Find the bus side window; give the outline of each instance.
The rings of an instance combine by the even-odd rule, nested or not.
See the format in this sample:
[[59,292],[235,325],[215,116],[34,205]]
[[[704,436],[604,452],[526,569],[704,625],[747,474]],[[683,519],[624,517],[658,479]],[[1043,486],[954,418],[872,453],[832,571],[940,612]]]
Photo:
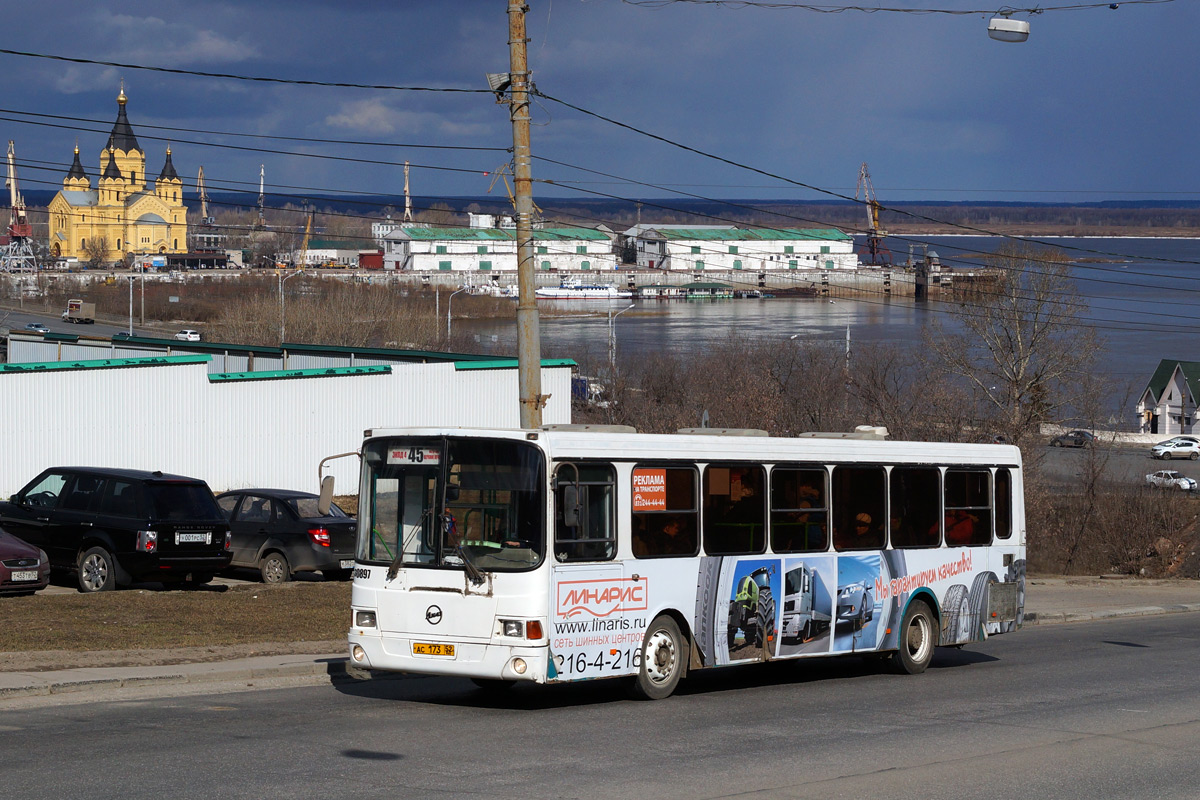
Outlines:
[[894,467],[890,474],[890,495],[889,526],[892,548],[936,547],[941,543],[940,520],[940,473],[936,467]]
[[834,545],[839,550],[882,550],[886,541],[884,521],[885,499],[885,472],[883,467],[860,467],[836,466],[833,471],[832,484],[833,512],[832,516]]
[[705,552],[710,555],[745,555],[762,553],[765,549],[765,473],[762,467],[710,464],[704,471],[703,534]]
[[777,553],[804,552],[822,552],[828,550],[828,500],[826,472],[823,468],[802,469],[775,467],[771,474],[771,502],[770,523],[772,550]]
[[699,548],[699,514],[697,506],[697,471],[690,467],[636,467],[632,474],[632,550],[636,557],[695,556]]
[[609,464],[563,464],[557,470],[557,489],[555,495],[555,552],[560,562],[612,560],[616,553],[615,498],[615,469]]
[[1008,468],[997,468],[995,475],[995,525],[997,538],[1006,539],[1010,538],[1012,534],[1012,481],[1011,474]]
[[985,545],[991,542],[990,472],[986,470],[966,470],[952,469],[946,471],[944,492],[945,520],[945,541],[948,546]]

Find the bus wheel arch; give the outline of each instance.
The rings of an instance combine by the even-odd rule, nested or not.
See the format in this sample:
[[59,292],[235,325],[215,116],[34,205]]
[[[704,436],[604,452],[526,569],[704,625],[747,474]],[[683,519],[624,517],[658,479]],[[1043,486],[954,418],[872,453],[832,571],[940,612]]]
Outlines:
[[891,664],[894,670],[902,674],[919,674],[925,671],[932,659],[934,649],[937,645],[939,628],[934,607],[924,598],[919,596],[910,600],[904,612],[898,633],[897,650],[891,655]]
[[638,699],[653,700],[664,699],[674,692],[679,682],[686,674],[689,662],[699,657],[694,651],[694,641],[681,617],[675,612],[668,610],[658,614],[647,628],[640,646],[641,654],[639,669],[631,687],[633,696]]

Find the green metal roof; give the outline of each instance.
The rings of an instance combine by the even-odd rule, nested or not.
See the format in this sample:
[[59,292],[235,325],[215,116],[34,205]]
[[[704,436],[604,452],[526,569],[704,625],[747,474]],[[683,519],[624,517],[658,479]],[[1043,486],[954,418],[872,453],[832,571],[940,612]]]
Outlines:
[[450,361],[467,361],[472,360],[485,361],[495,359],[494,355],[471,354],[450,352],[343,346],[305,344],[285,341],[284,347],[290,354],[338,354],[403,359],[422,362],[429,361],[441,362]]
[[225,373],[213,373],[208,376],[210,382],[245,381],[311,378],[334,377],[352,375],[363,375],[390,374],[392,370],[390,365],[289,370]]
[[74,333],[55,332],[51,331],[43,334],[43,341],[77,342],[79,339],[79,335]]
[[[458,362],[454,364],[456,370],[497,369],[513,369],[518,367],[518,359],[497,359],[499,360],[464,362]],[[551,367],[578,366],[574,359],[541,359],[541,368]]]
[[1160,400],[1175,369],[1179,367],[1182,371],[1190,393],[1194,397],[1200,396],[1200,362],[1172,360],[1162,359],[1147,385],[1147,389],[1151,392],[1156,403]]
[[211,362],[212,357],[208,355],[187,355],[185,356],[168,356],[137,358],[50,362],[11,364],[0,364],[0,373],[21,373],[111,368],[145,367],[203,363]]
[[[491,228],[476,228],[448,227],[446,228],[402,228],[395,232],[405,234],[415,240],[431,241],[438,240],[463,240],[510,241],[515,239],[515,230]],[[532,230],[534,240],[581,240],[606,241],[610,238],[601,231],[587,228],[542,228]]]
[[770,229],[750,228],[742,229],[671,228],[662,230],[654,230],[663,238],[669,240],[728,241],[753,241],[830,240],[843,241],[852,240],[851,236],[837,229]]

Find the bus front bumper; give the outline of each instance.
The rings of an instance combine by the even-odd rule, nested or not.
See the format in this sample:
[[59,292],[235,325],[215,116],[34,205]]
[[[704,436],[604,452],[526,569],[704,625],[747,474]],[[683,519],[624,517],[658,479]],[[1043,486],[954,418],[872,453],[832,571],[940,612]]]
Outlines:
[[[437,642],[417,641],[404,635],[391,635],[351,627],[348,639],[351,664],[356,667],[409,673],[487,679],[531,681],[544,684],[551,679],[549,673],[550,653],[548,645],[513,645],[484,642],[442,641]],[[453,655],[424,655],[417,652],[418,645],[453,645]]]

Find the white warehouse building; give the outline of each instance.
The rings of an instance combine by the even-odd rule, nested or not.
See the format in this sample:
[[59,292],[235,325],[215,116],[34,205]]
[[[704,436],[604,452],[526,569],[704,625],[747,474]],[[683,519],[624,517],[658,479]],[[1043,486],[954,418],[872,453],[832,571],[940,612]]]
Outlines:
[[[519,427],[518,370],[515,359],[482,360],[471,356],[434,363],[368,363],[374,360],[363,356],[359,366],[213,373],[212,366],[220,353],[0,364],[0,379],[10,411],[5,457],[0,463],[0,493],[7,498],[49,466],[86,465],[163,471],[205,479],[214,491],[259,486],[317,491],[319,463],[327,456],[357,451],[367,428],[403,426]],[[543,413],[545,423],[570,423],[572,363],[564,360],[543,360],[540,380],[548,401]],[[338,493],[356,493],[359,463],[354,457],[330,461],[324,474],[335,475]],[[135,398],[136,404],[123,412],[97,398]],[[316,363],[320,354],[313,353],[306,363]],[[78,355],[77,344],[62,342]]]
[[[448,228],[405,227],[393,231],[385,237],[384,269],[418,272],[455,271],[512,272],[518,270],[515,229],[462,227]],[[566,271],[613,270],[617,267],[610,237],[600,230],[581,228],[537,228],[532,231],[535,247],[536,269]]]
[[652,226],[642,225],[635,234],[638,268],[684,271],[719,270],[769,271],[774,270],[853,270],[859,267],[851,236],[837,229],[778,229],[764,228]]

